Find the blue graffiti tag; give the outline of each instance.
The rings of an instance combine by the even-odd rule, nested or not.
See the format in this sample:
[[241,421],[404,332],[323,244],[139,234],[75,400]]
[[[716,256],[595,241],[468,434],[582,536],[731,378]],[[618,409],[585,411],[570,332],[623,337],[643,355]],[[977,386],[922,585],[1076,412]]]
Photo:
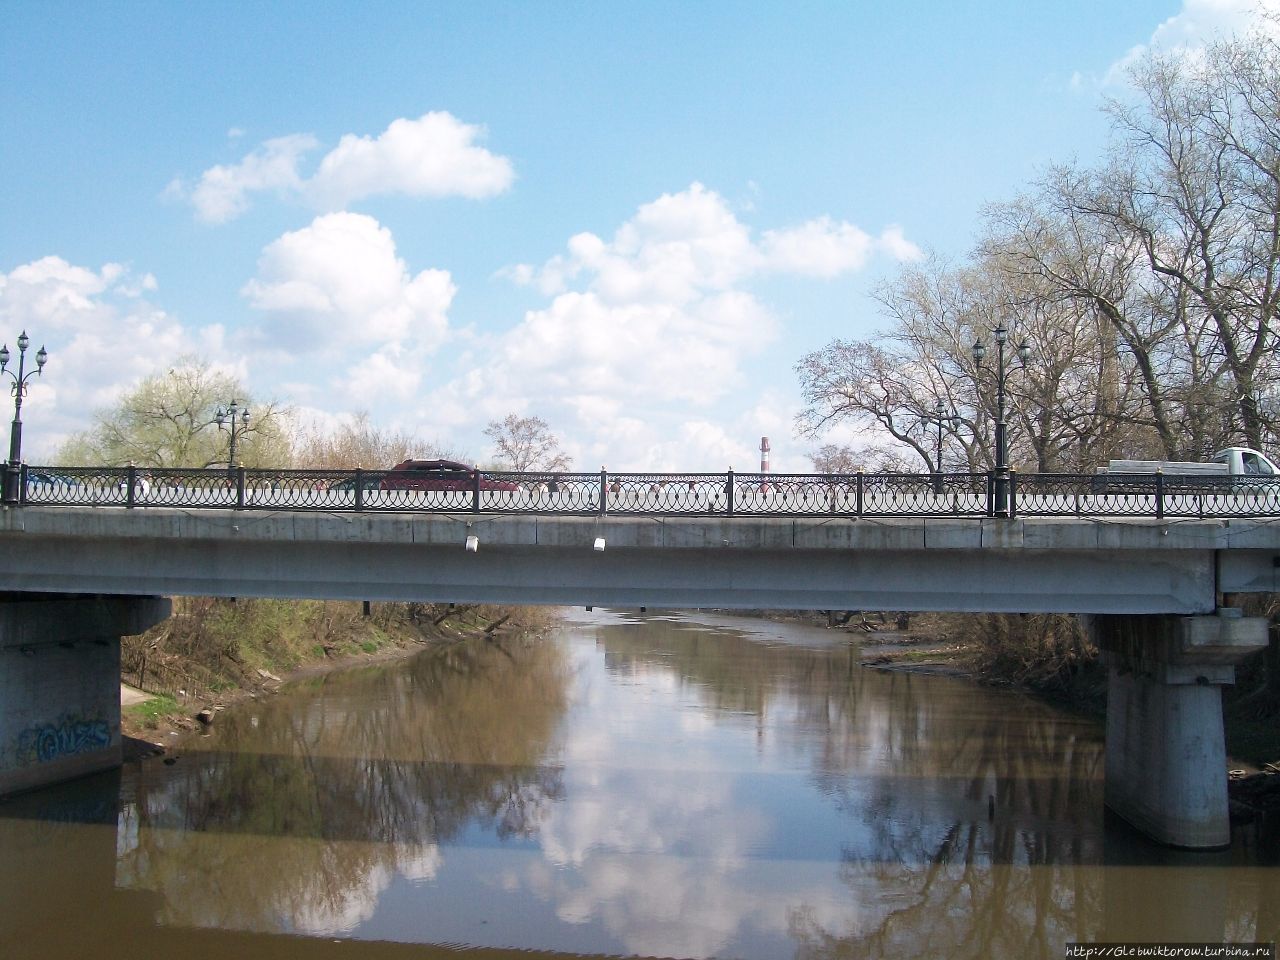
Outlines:
[[17,742],[17,759],[20,764],[27,765],[38,762],[47,762],[65,757],[106,748],[110,743],[110,731],[106,721],[64,717],[58,723],[39,727],[28,728],[19,734]]

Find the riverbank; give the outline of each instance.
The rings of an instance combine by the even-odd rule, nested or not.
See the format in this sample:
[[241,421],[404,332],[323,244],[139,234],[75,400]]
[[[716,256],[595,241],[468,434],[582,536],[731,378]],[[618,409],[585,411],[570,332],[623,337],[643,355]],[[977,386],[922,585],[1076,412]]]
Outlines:
[[413,656],[429,646],[543,631],[553,622],[553,613],[540,608],[503,608],[478,605],[375,603],[366,607],[359,602],[248,600],[240,601],[188,598],[176,601],[174,616],[153,630],[122,642],[122,680],[149,695],[144,701],[122,706],[121,726],[127,755],[144,756],[174,745],[182,736],[215,721],[219,711],[235,703],[272,695],[285,683],[328,672]]

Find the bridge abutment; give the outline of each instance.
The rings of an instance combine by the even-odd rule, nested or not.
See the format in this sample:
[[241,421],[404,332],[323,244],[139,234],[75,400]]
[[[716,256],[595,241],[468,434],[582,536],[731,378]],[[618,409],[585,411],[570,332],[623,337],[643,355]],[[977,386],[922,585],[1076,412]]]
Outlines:
[[1267,644],[1267,621],[1263,618],[1243,618],[1239,610],[1224,608],[1209,616],[1099,615],[1085,618],[1109,668],[1106,726],[1105,802],[1113,811],[1152,839],[1173,846],[1197,849],[1222,848],[1230,843],[1225,746],[1222,718],[1221,687],[1235,681],[1235,664]]
[[120,698],[120,637],[138,633],[170,616],[171,601],[155,597],[0,594],[0,796],[37,788],[121,765]]

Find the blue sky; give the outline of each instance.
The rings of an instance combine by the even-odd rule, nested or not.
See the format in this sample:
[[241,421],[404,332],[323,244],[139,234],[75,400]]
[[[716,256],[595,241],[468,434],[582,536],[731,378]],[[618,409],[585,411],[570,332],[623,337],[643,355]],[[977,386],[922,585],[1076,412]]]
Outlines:
[[1050,162],[1097,159],[1107,138],[1102,98],[1123,92],[1116,67],[1144,46],[1190,46],[1249,23],[1255,6],[1242,0],[1024,2],[906,3],[35,3],[7,5],[0,40],[0,337],[12,345],[22,327],[52,355],[24,410],[26,459],[37,462],[133,383],[193,352],[239,375],[254,395],[287,401],[302,423],[327,424],[354,411],[481,461],[490,456],[482,428],[511,411],[545,418],[582,469],[751,469],[762,434],[772,437],[774,469],[805,469],[811,443],[794,437],[797,359],[836,336],[868,336],[881,325],[870,290],[926,251],[959,258],[975,240],[982,204],[1011,197]]

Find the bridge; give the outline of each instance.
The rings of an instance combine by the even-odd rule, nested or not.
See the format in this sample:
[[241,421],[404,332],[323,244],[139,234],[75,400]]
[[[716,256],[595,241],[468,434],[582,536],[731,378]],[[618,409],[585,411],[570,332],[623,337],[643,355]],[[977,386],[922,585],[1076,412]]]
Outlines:
[[1075,613],[1083,615],[1108,661],[1107,803],[1161,842],[1195,848],[1220,847],[1229,841],[1220,694],[1240,659],[1266,645],[1267,622],[1239,614],[1241,595],[1280,592],[1280,531],[1270,489],[1194,490],[1163,484],[1100,494],[1086,477],[1035,481],[1014,476],[1000,491],[989,475],[508,475],[471,470],[464,486],[401,486],[385,472],[140,471],[132,469],[27,470],[20,497],[0,512],[0,793],[27,789],[119,764],[119,639],[165,618],[174,595],[621,606]]

